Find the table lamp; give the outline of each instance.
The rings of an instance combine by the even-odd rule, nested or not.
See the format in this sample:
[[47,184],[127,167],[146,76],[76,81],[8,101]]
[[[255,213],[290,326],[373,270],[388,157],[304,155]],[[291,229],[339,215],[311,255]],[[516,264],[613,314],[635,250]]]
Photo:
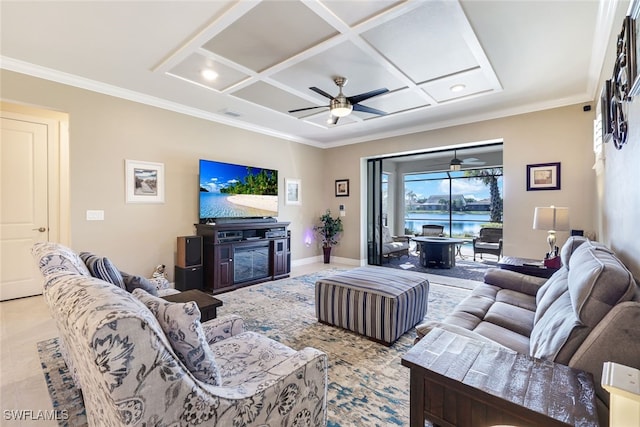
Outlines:
[[549,257],[553,257],[555,253],[556,241],[556,231],[569,231],[569,209],[566,207],[559,207],[551,206],[549,207],[536,207],[534,214],[533,229],[548,231],[547,241],[550,248]]

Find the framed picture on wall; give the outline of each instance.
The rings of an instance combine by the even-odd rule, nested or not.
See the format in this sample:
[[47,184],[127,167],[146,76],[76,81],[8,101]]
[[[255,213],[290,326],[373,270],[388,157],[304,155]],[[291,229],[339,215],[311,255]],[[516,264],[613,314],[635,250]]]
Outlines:
[[335,196],[338,197],[348,197],[349,195],[349,179],[341,179],[335,181]]
[[288,205],[301,205],[301,183],[299,179],[286,179],[285,182],[286,193],[285,202]]
[[131,160],[125,160],[125,183],[126,203],[164,203],[164,165],[160,163],[147,162]]
[[544,190],[559,190],[561,187],[560,162],[555,163],[535,164],[527,165],[527,174],[526,178],[527,186],[527,191]]

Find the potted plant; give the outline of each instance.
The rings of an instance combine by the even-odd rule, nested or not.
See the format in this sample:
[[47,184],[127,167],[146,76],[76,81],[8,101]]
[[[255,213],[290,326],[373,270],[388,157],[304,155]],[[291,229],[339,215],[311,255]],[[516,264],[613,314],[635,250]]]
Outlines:
[[333,218],[329,209],[327,209],[325,213],[319,217],[320,223],[314,227],[314,232],[321,238],[324,255],[324,263],[330,263],[330,258],[331,248],[335,245],[337,245],[339,240],[339,235],[343,230],[343,226],[340,217]]

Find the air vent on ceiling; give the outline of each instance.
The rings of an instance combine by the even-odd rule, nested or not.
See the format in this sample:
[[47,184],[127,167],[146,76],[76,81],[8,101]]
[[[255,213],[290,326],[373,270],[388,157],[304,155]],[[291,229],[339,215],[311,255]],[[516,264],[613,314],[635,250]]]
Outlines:
[[218,112],[221,114],[223,114],[232,117],[236,118],[241,116],[241,114],[227,109],[223,109]]

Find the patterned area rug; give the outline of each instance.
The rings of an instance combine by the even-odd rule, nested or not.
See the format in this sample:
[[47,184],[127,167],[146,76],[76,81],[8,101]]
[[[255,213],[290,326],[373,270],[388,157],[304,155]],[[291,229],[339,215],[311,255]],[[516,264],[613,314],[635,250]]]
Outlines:
[[456,259],[456,265],[450,269],[444,268],[425,268],[420,263],[418,255],[414,254],[409,256],[393,257],[388,262],[384,261],[383,266],[443,276],[476,281],[483,281],[485,271],[489,268],[497,267],[497,261],[488,260],[486,259],[476,262],[472,259]]
[[[216,296],[225,303],[218,311],[219,315],[236,313],[244,318],[247,329],[262,333],[295,349],[314,347],[327,353],[329,361],[328,406],[328,427],[409,425],[409,370],[401,365],[401,358],[412,346],[416,334],[413,328],[390,347],[383,346],[351,332],[318,323],[315,315],[314,286],[316,279],[341,271],[333,269],[308,275],[252,286]],[[49,390],[55,409],[68,411],[69,419],[62,426],[79,426],[86,425],[80,394],[76,391],[66,367],[57,349],[57,339],[40,342],[38,348]],[[460,301],[469,294],[470,290],[431,283],[426,320],[441,320]]]

